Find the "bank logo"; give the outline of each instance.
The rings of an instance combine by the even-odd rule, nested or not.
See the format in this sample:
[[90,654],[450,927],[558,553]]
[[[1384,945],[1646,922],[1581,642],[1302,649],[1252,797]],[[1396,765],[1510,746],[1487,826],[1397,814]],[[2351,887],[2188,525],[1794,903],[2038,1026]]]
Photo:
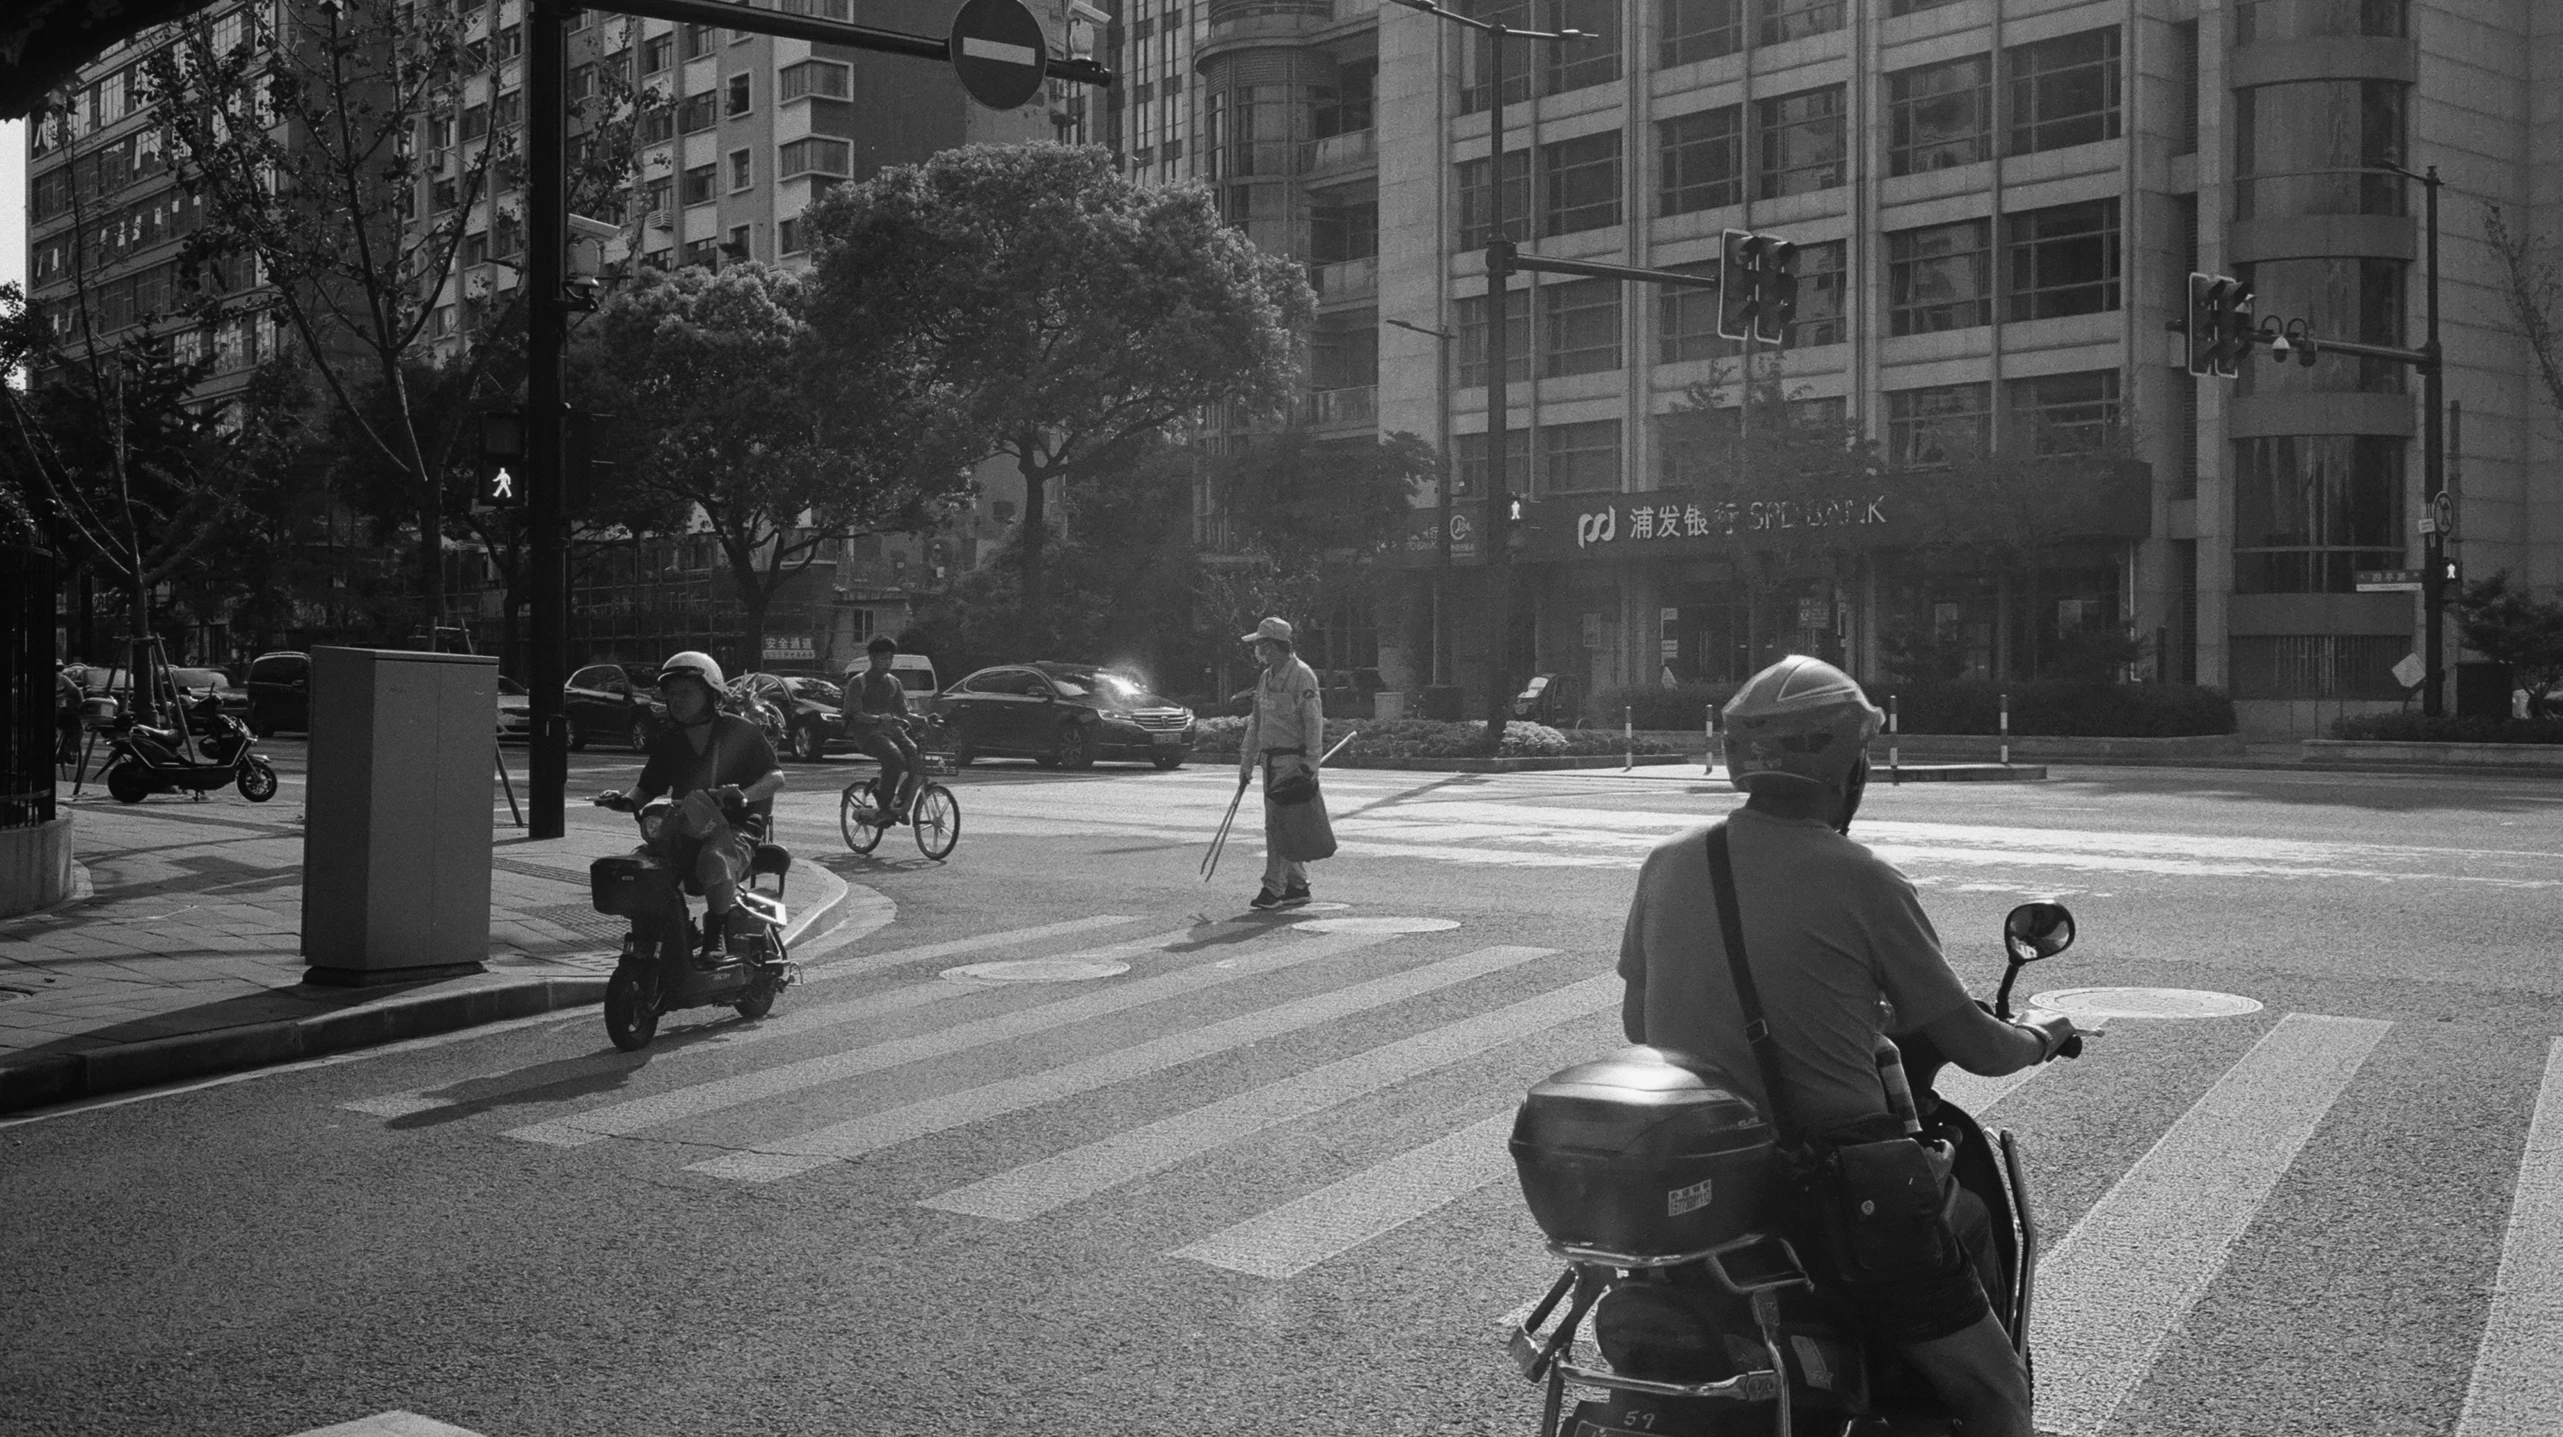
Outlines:
[[1607,508],[1601,512],[1579,514],[1577,522],[1577,544],[1579,549],[1595,544],[1611,542],[1617,535],[1616,509]]

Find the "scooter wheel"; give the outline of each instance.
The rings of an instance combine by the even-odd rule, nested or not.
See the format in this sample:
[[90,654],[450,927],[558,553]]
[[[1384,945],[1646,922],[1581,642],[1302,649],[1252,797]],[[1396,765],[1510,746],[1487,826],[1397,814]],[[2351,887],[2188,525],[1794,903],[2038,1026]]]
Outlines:
[[637,968],[626,966],[618,969],[609,982],[603,1005],[604,1015],[609,1037],[618,1049],[629,1052],[645,1048],[654,1036],[658,1018],[656,984],[646,982]]
[[777,996],[775,989],[769,983],[761,981],[733,1006],[743,1019],[752,1021],[762,1019],[770,1012]]
[[237,775],[235,786],[242,797],[254,803],[264,803],[273,798],[278,790],[279,780],[271,765],[262,760],[252,759],[242,765]]
[[117,763],[108,770],[107,786],[111,795],[120,802],[130,804],[140,802],[152,792],[153,785],[141,764],[128,760]]

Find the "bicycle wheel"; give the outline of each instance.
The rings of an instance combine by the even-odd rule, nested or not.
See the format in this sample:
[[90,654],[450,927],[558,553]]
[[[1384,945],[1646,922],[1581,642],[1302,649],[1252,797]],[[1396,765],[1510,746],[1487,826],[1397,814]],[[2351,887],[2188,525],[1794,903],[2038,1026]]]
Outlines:
[[882,815],[874,803],[870,782],[859,781],[846,787],[841,796],[840,824],[843,836],[851,851],[868,855],[877,846],[883,831]]
[[949,789],[939,784],[927,784],[915,799],[914,835],[918,848],[929,859],[941,861],[953,850],[961,831],[960,811],[956,798]]

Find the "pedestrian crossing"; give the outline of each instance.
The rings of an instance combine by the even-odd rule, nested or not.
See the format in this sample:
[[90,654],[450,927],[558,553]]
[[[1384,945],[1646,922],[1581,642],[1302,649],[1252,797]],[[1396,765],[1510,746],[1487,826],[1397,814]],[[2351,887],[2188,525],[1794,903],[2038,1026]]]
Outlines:
[[[643,1057],[590,1052],[419,1089],[352,1097],[340,1106],[393,1124],[473,1122],[469,1137],[581,1164],[600,1143],[680,1184],[732,1192],[818,1182],[831,1170],[864,1173],[863,1199],[896,1203],[968,1247],[997,1232],[1065,1242],[1103,1221],[1150,1233],[1154,1259],[1211,1284],[1308,1284],[1364,1254],[1432,1267],[1436,1215],[1462,1211],[1519,1251],[1506,1292],[1466,1295],[1467,1327],[1536,1292],[1551,1263],[1510,1190],[1507,1139],[1519,1091],[1561,1062],[1617,1045],[1619,985],[1600,956],[1472,940],[1465,926],[1441,932],[1314,932],[1285,919],[1191,924],[1146,934],[1138,915],[1103,916],[839,956],[761,1024],[674,1022]],[[2119,1020],[2087,1059],[1995,1078],[1949,1073],[1944,1094],[2025,1134],[2035,1184],[2076,1195],[2050,1212],[2034,1320],[2041,1427],[2065,1437],[2115,1433],[2240,1256],[2254,1253],[2289,1175],[2319,1136],[2359,1121],[2360,1076],[2393,1050],[2449,1041],[2431,1025],[2274,1010],[2208,1025]],[[2461,1335],[2472,1356],[2458,1437],[2552,1433],[2563,1395],[2551,1358],[2563,1341],[2563,1043],[2557,1039],[2517,1109],[2529,1117],[2498,1242],[2479,1272],[2434,1275],[2453,1296],[2490,1289],[2480,1332]],[[1016,956],[1124,959],[1128,973],[1083,983],[995,984],[942,975],[946,963]],[[1214,1209],[1185,1204],[1184,1178],[1283,1150],[1298,1154],[1282,1178],[1232,1192]],[[2041,1132],[2143,1127],[2110,1173],[2082,1171],[2088,1153]],[[2138,1107],[2119,1096],[2137,1075],[2172,1101]]]

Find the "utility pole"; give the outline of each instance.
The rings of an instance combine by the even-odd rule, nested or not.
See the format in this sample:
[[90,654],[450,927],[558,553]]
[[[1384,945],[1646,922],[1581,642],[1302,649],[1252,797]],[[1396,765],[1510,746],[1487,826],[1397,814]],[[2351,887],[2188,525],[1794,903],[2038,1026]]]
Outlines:
[[2444,366],[2440,326],[2439,179],[2434,165],[2419,177],[2425,188],[2426,240],[2425,256],[2426,330],[2421,368],[2424,384],[2424,502],[2434,513],[2424,535],[2423,611],[2424,716],[2437,717],[2444,715],[2445,691],[2443,616],[2447,584],[2447,536],[2440,516],[2446,512]]
[[1431,684],[1437,688],[1446,682],[1444,666],[1444,603],[1453,560],[1451,527],[1453,495],[1451,413],[1452,383],[1450,343],[1457,337],[1451,332],[1390,317],[1383,323],[1432,338],[1437,342],[1438,444],[1441,456],[1436,485],[1436,534],[1437,568],[1433,587]]
[[526,18],[525,90],[527,110],[528,255],[522,281],[528,285],[528,379],[524,425],[530,584],[527,682],[529,691],[529,838],[548,839],[565,835],[567,727],[563,696],[566,663],[567,581],[563,449],[562,359],[566,340],[565,268],[566,246],[565,124],[567,20],[562,0],[532,0]]

